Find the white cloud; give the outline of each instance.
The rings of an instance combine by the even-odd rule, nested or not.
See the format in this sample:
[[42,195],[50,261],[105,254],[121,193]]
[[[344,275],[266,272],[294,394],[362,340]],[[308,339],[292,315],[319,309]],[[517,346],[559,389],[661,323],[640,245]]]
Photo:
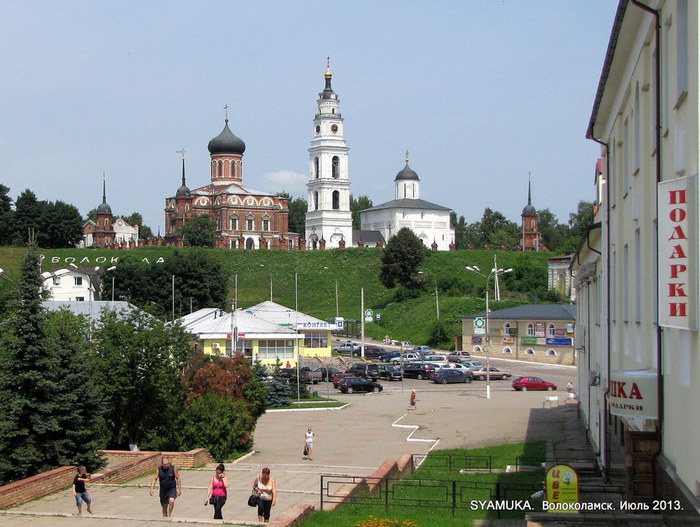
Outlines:
[[262,174],[261,178],[264,185],[270,192],[288,192],[293,198],[300,197],[306,199],[306,190],[307,176],[290,170],[281,170],[274,172],[270,172]]

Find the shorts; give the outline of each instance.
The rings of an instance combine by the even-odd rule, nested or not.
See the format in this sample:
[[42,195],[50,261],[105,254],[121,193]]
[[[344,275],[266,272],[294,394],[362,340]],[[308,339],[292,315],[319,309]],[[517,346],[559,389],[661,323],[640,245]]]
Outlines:
[[160,489],[160,502],[163,507],[169,505],[171,497],[173,500],[177,498],[177,487],[173,487],[168,489]]
[[81,507],[83,503],[83,501],[89,505],[91,504],[91,498],[88,492],[84,490],[84,492],[75,494],[75,498],[77,507]]
[[306,447],[310,450],[313,449],[313,441],[307,441],[306,443]]

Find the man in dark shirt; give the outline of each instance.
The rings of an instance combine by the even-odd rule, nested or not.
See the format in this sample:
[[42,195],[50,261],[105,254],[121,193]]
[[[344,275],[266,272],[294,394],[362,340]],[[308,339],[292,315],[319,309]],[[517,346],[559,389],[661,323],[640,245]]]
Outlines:
[[150,487],[150,495],[153,496],[155,483],[159,480],[160,494],[160,501],[162,508],[163,517],[168,517],[172,516],[172,512],[175,504],[175,499],[181,495],[181,479],[176,467],[172,465],[168,457],[163,457],[161,466],[157,468]]

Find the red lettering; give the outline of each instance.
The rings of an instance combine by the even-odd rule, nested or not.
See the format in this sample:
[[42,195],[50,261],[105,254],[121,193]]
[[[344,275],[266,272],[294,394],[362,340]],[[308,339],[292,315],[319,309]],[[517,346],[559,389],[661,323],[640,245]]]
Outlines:
[[686,212],[685,210],[680,208],[675,208],[677,209],[672,209],[669,214],[669,218],[673,221],[676,222],[680,222],[686,219]]
[[557,479],[560,478],[560,470],[553,470],[551,474],[552,477]]
[[673,249],[672,253],[669,258],[687,258],[681,245],[675,245]]
[[687,284],[683,283],[668,283],[669,289],[669,295],[667,295],[671,297],[678,296],[686,297],[688,296],[682,288]]
[[680,273],[687,271],[687,266],[683,264],[674,264],[670,266],[671,270],[671,278],[678,278]]
[[552,486],[553,489],[558,489],[560,484],[559,485],[559,481],[553,481]]
[[670,303],[669,305],[670,311],[669,316],[676,317],[686,317],[687,315],[686,309],[687,303]]
[[674,204],[687,203],[686,194],[686,190],[675,190],[673,191],[669,191],[670,204]]
[[636,383],[632,383],[632,388],[630,392],[629,398],[642,399],[644,399],[643,398],[638,387]]
[[668,239],[668,240],[681,239],[687,239],[687,238],[681,226],[675,226],[673,230],[673,234]]
[[552,499],[555,500],[559,499],[559,491],[554,491],[552,494]]
[[612,385],[612,397],[628,398],[625,392],[624,387],[626,383],[619,381],[611,381]]

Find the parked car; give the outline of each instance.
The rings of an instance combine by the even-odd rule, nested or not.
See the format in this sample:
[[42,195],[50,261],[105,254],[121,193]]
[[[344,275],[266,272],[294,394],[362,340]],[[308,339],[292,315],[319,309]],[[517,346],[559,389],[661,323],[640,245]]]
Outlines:
[[359,350],[360,346],[356,343],[348,342],[334,348],[332,350],[338,353],[344,353],[351,354],[355,351]]
[[384,389],[381,384],[370,380],[359,377],[347,377],[340,383],[339,388],[341,392],[350,394],[360,392],[380,392]]
[[472,382],[472,377],[468,371],[463,371],[458,369],[444,368],[436,371],[430,376],[434,383],[444,384],[453,383],[468,383]]
[[449,362],[442,362],[440,363],[435,363],[436,369],[453,369],[462,371],[466,373],[471,370],[465,365],[459,363]]
[[354,376],[361,377],[372,380],[377,380],[380,375],[379,369],[379,365],[375,363],[367,362],[359,362],[354,364],[345,371],[348,373],[350,373]]
[[385,364],[379,364],[379,375],[380,379],[390,380],[388,381],[396,380],[400,381],[403,377],[401,369],[397,366]]
[[[489,378],[494,379],[500,379],[505,380],[513,375],[509,372],[500,370],[494,367],[488,368]],[[487,377],[487,368],[484,367],[476,370],[471,370],[471,374],[475,380],[485,380]]]
[[412,351],[417,352],[423,353],[424,355],[427,354],[432,354],[433,350],[428,346],[414,346]]
[[512,383],[512,387],[516,390],[524,391],[533,390],[544,390],[549,391],[556,390],[557,386],[538,377],[517,377]]
[[[378,358],[385,354],[386,354],[386,350],[378,346],[370,345],[366,345],[364,348],[364,356],[368,358]],[[351,353],[352,356],[361,356],[361,347]]]
[[345,378],[353,376],[352,372],[345,371],[347,372],[337,373],[335,374],[332,379],[334,389],[335,388],[339,388],[339,385]]
[[411,362],[405,364],[403,368],[403,374],[405,378],[415,378],[419,380],[424,379],[428,379],[432,373],[436,370],[435,364],[418,362]]
[[[279,371],[282,377],[288,379],[288,382],[295,384],[297,383],[297,368],[280,368]],[[302,368],[299,369],[301,383],[311,383],[312,381],[309,369],[307,366],[306,369]]]
[[485,367],[485,365],[479,361],[466,361],[461,363],[471,371],[473,371]]
[[400,364],[401,362],[414,361],[420,361],[424,358],[422,356],[419,352],[408,352],[392,359],[391,362],[395,364]]
[[380,356],[379,359],[382,362],[386,362],[386,363],[390,362],[395,358],[400,356],[401,355],[401,351],[393,351]]
[[336,368],[332,367],[321,367],[311,372],[312,380],[316,379],[315,382],[332,381],[333,376],[337,373],[342,373],[342,371]]
[[471,360],[471,356],[469,352],[463,351],[455,351],[447,356],[447,361],[455,362],[459,363]]
[[428,362],[443,362],[447,359],[444,355],[434,354],[427,354],[423,353],[423,357],[422,360]]

